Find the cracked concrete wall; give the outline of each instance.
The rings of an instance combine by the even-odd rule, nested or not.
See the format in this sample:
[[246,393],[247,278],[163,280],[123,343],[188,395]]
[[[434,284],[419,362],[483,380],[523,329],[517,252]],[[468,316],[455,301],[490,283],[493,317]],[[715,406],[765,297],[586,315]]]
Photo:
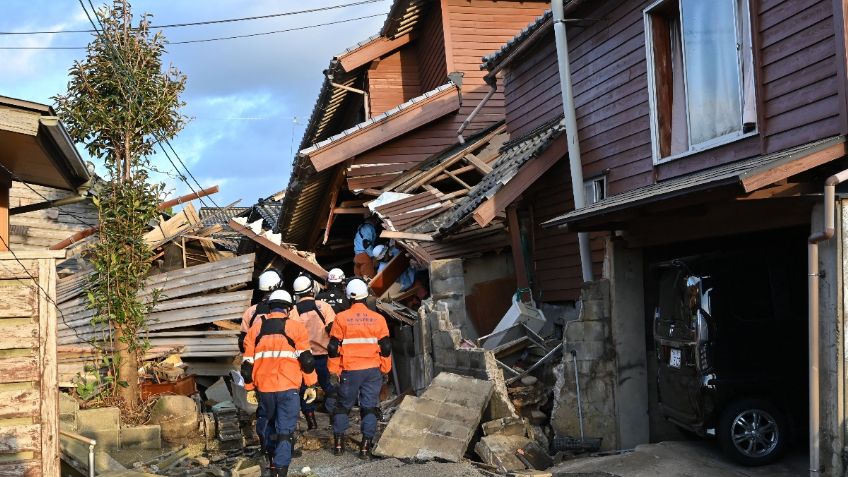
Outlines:
[[581,306],[578,320],[569,322],[565,332],[565,354],[562,363],[555,368],[556,383],[554,390],[554,404],[551,421],[551,425],[557,436],[580,437],[580,432],[576,383],[575,378],[575,361],[570,352],[576,351],[576,364],[580,387],[585,437],[603,437],[602,450],[619,449],[619,441],[615,402],[616,396],[617,370],[611,332],[611,319],[610,284],[607,279],[584,284],[581,293]]
[[433,376],[437,376],[440,372],[448,372],[494,382],[494,393],[489,403],[486,420],[517,416],[514,406],[509,398],[502,370],[498,367],[493,352],[477,348],[464,348],[462,331],[453,324],[449,302],[427,300],[422,306],[420,313],[426,319],[429,330],[433,368]]
[[478,335],[467,313],[465,298],[466,287],[465,283],[463,263],[462,259],[446,259],[444,260],[435,260],[430,263],[430,290],[432,299],[437,302],[441,302],[446,304],[451,317],[451,321],[465,339],[476,339]]

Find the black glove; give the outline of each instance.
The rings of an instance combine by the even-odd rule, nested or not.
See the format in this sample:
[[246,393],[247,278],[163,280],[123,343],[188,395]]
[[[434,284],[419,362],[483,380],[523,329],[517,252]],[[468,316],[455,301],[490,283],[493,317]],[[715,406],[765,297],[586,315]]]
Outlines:
[[339,386],[340,380],[338,375],[336,374],[330,374],[330,383],[334,388],[338,388]]

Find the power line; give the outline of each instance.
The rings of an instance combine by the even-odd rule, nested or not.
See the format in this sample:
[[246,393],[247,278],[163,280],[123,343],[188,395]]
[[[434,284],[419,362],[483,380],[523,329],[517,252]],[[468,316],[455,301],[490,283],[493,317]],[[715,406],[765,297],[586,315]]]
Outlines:
[[[237,22],[258,20],[303,14],[313,13],[368,4],[382,2],[386,0],[361,0],[351,3],[339,4],[303,10],[278,13],[254,16],[224,19],[193,22],[156,25],[152,25],[148,28],[156,29],[179,28],[184,27],[210,25]],[[96,30],[86,29],[88,30],[61,30],[27,31],[20,32],[8,31],[0,31],[0,35],[19,36],[28,35],[51,34],[76,33],[95,33]]]
[[[383,14],[370,15],[317,24],[272,31],[230,36],[190,40],[174,42],[167,42],[168,45],[181,45],[221,41],[265,36],[296,31],[299,31],[340,24],[367,19],[384,16]],[[1,46],[0,50],[86,50],[88,47],[78,46]]]

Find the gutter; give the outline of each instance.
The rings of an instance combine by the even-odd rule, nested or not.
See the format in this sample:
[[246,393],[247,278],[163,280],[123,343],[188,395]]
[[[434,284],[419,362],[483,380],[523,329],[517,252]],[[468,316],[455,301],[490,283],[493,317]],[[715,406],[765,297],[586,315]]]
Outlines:
[[811,477],[821,475],[822,469],[820,458],[821,425],[820,420],[820,365],[819,336],[820,319],[819,312],[819,288],[821,274],[819,268],[819,243],[831,239],[835,233],[835,190],[837,185],[848,180],[848,169],[827,178],[824,185],[824,217],[823,230],[808,237],[808,324],[809,362],[810,366],[809,381],[809,469]]
[[497,92],[497,79],[494,75],[488,76],[485,79],[490,88],[490,89],[463,122],[457,131],[457,138],[460,144],[465,144],[465,139],[463,135],[464,130],[469,126],[471,122],[476,116],[482,108],[491,98]]

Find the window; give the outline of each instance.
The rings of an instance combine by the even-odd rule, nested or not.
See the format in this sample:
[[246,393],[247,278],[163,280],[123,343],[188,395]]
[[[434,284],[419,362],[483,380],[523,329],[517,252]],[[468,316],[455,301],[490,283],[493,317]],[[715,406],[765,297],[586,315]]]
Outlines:
[[650,6],[645,12],[654,159],[657,163],[734,140],[756,129],[756,113],[750,23],[747,0],[661,0]]
[[606,179],[605,175],[600,177],[594,178],[584,182],[585,206],[591,205],[600,201],[606,197]]

